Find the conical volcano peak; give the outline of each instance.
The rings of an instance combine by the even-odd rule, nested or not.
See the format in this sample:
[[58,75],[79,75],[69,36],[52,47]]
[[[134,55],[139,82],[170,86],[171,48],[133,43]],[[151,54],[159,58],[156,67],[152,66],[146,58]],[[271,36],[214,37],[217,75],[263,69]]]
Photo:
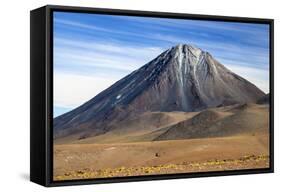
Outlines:
[[172,47],[176,48],[193,49],[199,50],[203,51],[195,45],[191,44],[180,43]]
[[208,56],[207,52],[206,52],[195,46],[190,44],[178,44],[167,50],[168,54],[165,55],[173,59],[173,61],[169,63],[173,64],[173,65],[178,68],[178,71],[184,71],[185,75],[188,71],[195,69],[193,66],[195,66],[206,63],[207,62],[204,62]]
[[177,45],[172,48],[176,51],[174,52],[179,52],[186,55],[186,54],[190,54],[189,53],[195,57],[200,57],[201,54],[205,52],[201,50],[201,49],[194,45],[188,44],[177,44]]
[[193,112],[215,107],[241,103],[255,102],[265,94],[254,85],[226,68],[207,52],[200,49],[193,45],[187,44],[178,44],[165,51],[138,69],[118,81],[105,90],[100,93],[84,104],[70,112],[56,118],[54,124],[55,133],[56,137],[64,136],[70,133],[75,133],[82,128],[85,130],[93,129],[96,134],[104,133],[109,129],[111,124],[124,119],[129,115],[133,116],[145,113],[158,111],[165,112],[176,111]]

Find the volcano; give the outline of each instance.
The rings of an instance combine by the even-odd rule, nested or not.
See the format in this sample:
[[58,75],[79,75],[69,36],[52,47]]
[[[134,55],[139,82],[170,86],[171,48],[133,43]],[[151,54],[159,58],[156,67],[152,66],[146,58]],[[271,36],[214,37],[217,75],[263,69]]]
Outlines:
[[117,82],[87,102],[73,110],[54,119],[54,138],[60,138],[74,134],[78,134],[80,139],[95,135],[100,135],[110,131],[112,127],[128,118],[133,118],[141,115],[147,112],[172,112],[176,111],[187,112],[195,112],[210,108],[247,103],[254,103],[266,94],[253,84],[240,76],[232,72],[219,62],[209,53],[191,45],[183,44],[179,44],[165,51],[154,59]]

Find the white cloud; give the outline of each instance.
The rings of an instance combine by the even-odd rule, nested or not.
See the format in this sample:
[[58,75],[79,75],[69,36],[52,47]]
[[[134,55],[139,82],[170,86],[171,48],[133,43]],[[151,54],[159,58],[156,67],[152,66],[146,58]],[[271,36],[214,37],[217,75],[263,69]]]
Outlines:
[[113,84],[119,79],[110,77],[106,78],[92,77],[73,74],[61,73],[54,73],[54,106],[60,107],[71,108],[75,108],[94,97],[99,93]]
[[89,30],[96,30],[106,32],[113,32],[113,30],[109,30],[109,29],[96,26],[92,25],[88,25],[80,22],[76,22],[68,20],[55,18],[54,21],[55,24],[61,24],[71,26],[77,28],[83,28]]
[[96,67],[101,67],[105,68],[112,69],[126,70],[131,71],[136,69],[148,62],[165,50],[158,47],[151,47],[153,46],[145,47],[141,47],[115,44],[111,43],[95,42],[87,42],[79,40],[70,40],[59,38],[55,38],[54,61],[55,65],[59,65],[65,62],[69,66],[74,65]]
[[266,93],[270,92],[269,91],[269,71],[265,69],[261,69],[249,67],[241,66],[239,65],[225,64],[226,67],[235,73],[249,81],[255,85],[259,88]]

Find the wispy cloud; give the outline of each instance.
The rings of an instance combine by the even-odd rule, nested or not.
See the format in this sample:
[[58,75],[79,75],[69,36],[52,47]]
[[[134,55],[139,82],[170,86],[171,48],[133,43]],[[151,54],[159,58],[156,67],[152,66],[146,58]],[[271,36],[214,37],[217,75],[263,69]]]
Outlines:
[[65,25],[76,28],[83,28],[89,30],[96,30],[104,32],[113,32],[113,31],[111,28],[110,30],[102,27],[98,27],[92,24],[93,25],[82,24],[84,23],[78,22],[77,22],[69,20],[54,18],[54,23],[57,25]]
[[266,93],[269,93],[269,71],[264,69],[260,69],[244,66],[241,65],[225,64],[225,66],[235,73],[238,74],[244,78],[252,83],[253,83],[259,88]]
[[84,66],[85,67],[95,69],[102,68],[109,71],[114,70],[122,71],[128,73],[138,68],[158,55],[165,50],[158,47],[133,46],[108,43],[96,42],[93,41],[89,42],[78,40],[71,40],[55,38],[54,59],[57,69],[65,69],[68,65],[68,68],[75,68],[75,71],[72,73],[79,72],[79,66],[82,70]]
[[80,75],[67,73],[55,72],[54,75],[54,102],[56,107],[62,107],[71,109],[77,107],[90,99],[120,79],[109,76],[105,78],[90,76]]

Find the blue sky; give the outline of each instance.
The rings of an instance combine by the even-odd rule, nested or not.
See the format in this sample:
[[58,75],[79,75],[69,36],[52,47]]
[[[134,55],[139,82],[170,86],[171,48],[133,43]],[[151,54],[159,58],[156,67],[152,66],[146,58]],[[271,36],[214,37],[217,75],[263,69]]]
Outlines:
[[261,24],[254,24],[227,22],[153,18],[103,15],[80,13],[54,12],[54,116],[57,116],[79,106],[115,82],[148,62],[165,50],[180,43],[191,44],[211,53],[215,58],[231,70],[236,73],[249,80],[265,92],[269,91],[269,25]]

